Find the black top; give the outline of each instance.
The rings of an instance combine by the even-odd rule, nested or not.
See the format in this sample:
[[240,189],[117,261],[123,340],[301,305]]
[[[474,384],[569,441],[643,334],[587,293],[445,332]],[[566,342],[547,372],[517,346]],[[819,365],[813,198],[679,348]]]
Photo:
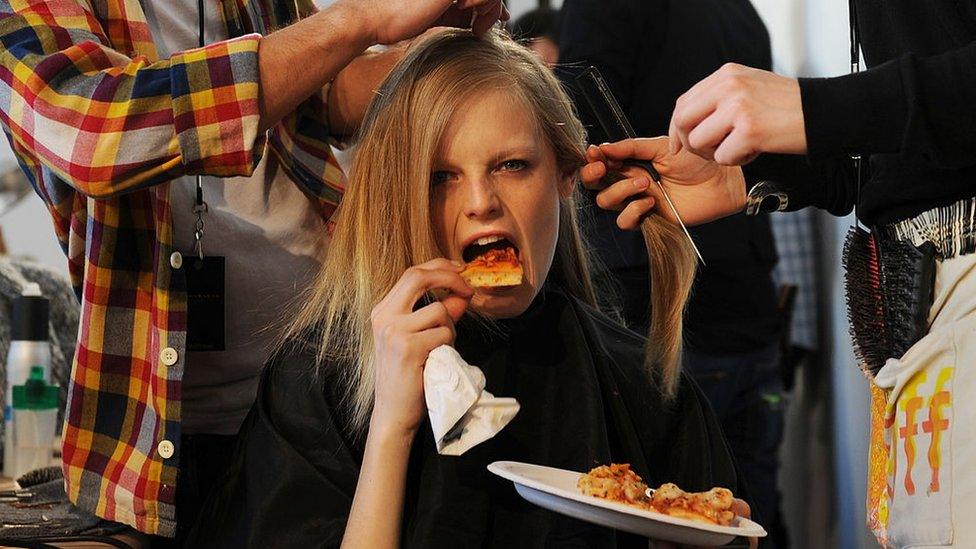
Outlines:
[[[652,485],[670,480],[695,491],[716,486],[741,487],[726,444],[710,409],[693,381],[683,377],[674,405],[663,405],[656,384],[641,369],[644,340],[557,289],[547,289],[521,318],[500,323],[500,334],[485,336],[462,325],[456,347],[467,361],[482,367],[492,394],[519,399],[520,413],[499,434],[458,457],[438,455],[428,422],[417,435],[409,463],[403,527],[404,547],[646,547],[646,541],[541,509],[519,498],[511,483],[489,473],[485,467],[495,460],[514,460],[582,471],[611,462],[628,462]],[[345,434],[346,415],[339,404],[337,372],[327,365],[316,374],[313,352],[296,344],[272,362],[264,374],[256,402],[242,428],[236,459],[217,494],[209,500],[191,537],[191,546],[262,547],[336,547],[340,544],[357,481],[365,441]]]
[[[769,39],[765,26],[748,0],[565,0],[562,9],[560,75],[568,84],[579,68],[594,64],[606,79],[639,136],[666,135],[674,103],[681,94],[729,61],[766,69],[772,65]],[[721,354],[756,350],[776,340],[779,329],[775,290],[770,275],[777,258],[767,216],[749,217],[741,214],[690,229],[707,265],[699,269],[686,318],[686,344],[694,350]],[[617,212],[607,212],[595,207],[590,199],[584,220],[588,220],[587,235],[602,260],[614,271],[647,266],[647,252],[641,233],[620,230],[616,225]],[[587,126],[591,143],[606,140],[582,101],[577,101],[582,120]],[[633,318],[626,319],[637,330],[647,329]],[[646,300],[637,307],[624,307],[647,312]]]
[[795,208],[813,204],[839,214],[850,212],[857,197],[850,164],[842,155],[854,153],[870,155],[869,177],[861,193],[857,214],[868,225],[882,224],[911,217],[923,211],[976,195],[976,3],[969,0],[856,0],[863,53],[869,69],[859,74],[827,79],[800,79],[810,165],[791,165],[782,159],[778,168],[763,164],[747,170],[752,178],[781,177],[782,170],[792,171],[797,184],[805,187],[790,195]]

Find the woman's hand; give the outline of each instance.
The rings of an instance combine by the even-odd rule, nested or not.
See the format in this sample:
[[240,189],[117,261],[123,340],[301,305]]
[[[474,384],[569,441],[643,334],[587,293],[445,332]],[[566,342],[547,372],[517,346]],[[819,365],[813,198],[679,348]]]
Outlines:
[[[451,344],[455,338],[454,324],[464,313],[473,291],[459,276],[462,266],[444,259],[436,259],[408,269],[384,298],[371,311],[371,322],[374,341],[375,399],[359,477],[342,543],[344,549],[399,548],[407,469],[412,442],[425,411],[423,383],[423,367],[431,350],[443,344]],[[448,290],[448,294],[440,300],[414,311],[415,305],[426,292],[437,289]]]
[[[385,297],[372,309],[371,318],[374,347],[375,380],[374,401],[370,430],[376,428],[386,432],[413,437],[426,411],[423,388],[423,367],[431,350],[441,345],[453,343],[455,335],[454,324],[463,314],[474,291],[458,276],[464,267],[444,259],[436,259],[408,269]],[[447,289],[451,293],[440,300],[414,311],[415,304],[427,292],[434,289]]]
[[[652,161],[661,176],[663,185],[674,203],[682,221],[687,225],[697,225],[736,213],[745,207],[746,197],[745,183],[741,168],[722,166],[686,151],[670,154],[668,137],[628,139],[614,143],[588,147],[586,154],[587,163],[580,172],[584,187],[599,191],[596,200],[598,206],[604,209],[620,211],[617,221],[619,227],[626,230],[637,230],[643,217],[653,212],[675,222],[674,215],[657,185],[643,169],[623,165],[623,160],[632,159]],[[620,171],[627,177],[608,186],[604,179],[610,171]]]

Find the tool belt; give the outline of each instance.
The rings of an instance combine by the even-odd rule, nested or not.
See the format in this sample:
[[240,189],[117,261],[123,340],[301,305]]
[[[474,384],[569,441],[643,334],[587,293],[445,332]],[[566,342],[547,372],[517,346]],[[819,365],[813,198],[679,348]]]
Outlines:
[[867,230],[858,226],[852,227],[845,241],[843,259],[849,326],[859,367],[869,378],[873,378],[889,358],[899,358],[928,332],[928,315],[932,305],[937,262],[976,251],[976,197],[924,212],[912,218]]

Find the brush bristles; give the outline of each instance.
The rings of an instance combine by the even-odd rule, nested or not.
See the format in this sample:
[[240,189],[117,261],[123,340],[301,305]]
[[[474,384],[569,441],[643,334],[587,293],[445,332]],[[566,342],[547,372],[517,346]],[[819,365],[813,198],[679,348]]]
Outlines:
[[873,235],[858,227],[852,227],[844,244],[843,263],[845,274],[844,280],[848,310],[849,329],[853,340],[854,352],[858,365],[866,376],[872,379],[882,367],[889,356],[888,330],[886,326],[880,262],[876,241]]

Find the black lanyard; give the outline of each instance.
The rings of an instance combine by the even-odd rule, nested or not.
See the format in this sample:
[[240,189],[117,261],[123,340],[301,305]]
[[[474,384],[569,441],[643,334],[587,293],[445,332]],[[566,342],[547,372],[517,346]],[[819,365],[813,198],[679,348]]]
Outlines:
[[[857,18],[857,13],[856,0],[848,0],[849,6],[850,57],[851,69],[851,74],[855,74],[860,72],[860,64],[861,46],[859,28]],[[860,193],[863,182],[862,157],[859,153],[851,156],[854,163],[855,175],[855,203],[854,207],[855,217],[855,226],[859,226],[859,221],[856,213],[860,198]]]
[[[202,175],[196,175],[196,189],[195,202],[192,209],[197,218],[195,226],[194,236],[197,255],[201,261],[204,257],[202,240],[203,240],[204,227],[203,216],[208,210],[208,206],[203,197]],[[204,0],[198,0],[198,46],[201,47],[205,46],[205,13]]]

